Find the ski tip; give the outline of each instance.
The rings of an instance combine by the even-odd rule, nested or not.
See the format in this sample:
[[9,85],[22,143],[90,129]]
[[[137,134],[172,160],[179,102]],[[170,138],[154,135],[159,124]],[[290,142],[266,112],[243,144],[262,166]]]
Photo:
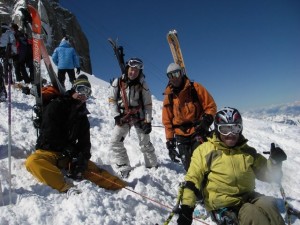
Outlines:
[[169,34],[176,34],[177,36],[177,32],[174,28],[173,30],[171,30],[170,29]]

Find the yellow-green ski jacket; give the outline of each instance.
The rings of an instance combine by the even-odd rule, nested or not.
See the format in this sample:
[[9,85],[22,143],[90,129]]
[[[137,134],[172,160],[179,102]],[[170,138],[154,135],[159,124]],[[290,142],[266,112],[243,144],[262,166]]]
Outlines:
[[[241,136],[237,146],[230,148],[218,139],[214,133],[213,138],[208,138],[208,141],[201,145],[194,151],[189,169],[185,177],[185,182],[192,182],[199,191],[205,175],[204,174],[208,172],[206,185],[203,191],[204,195],[204,200],[205,206],[208,211],[215,210],[224,207],[240,206],[248,199],[250,194],[255,190],[255,178],[264,181],[271,182],[274,177],[270,174],[272,166],[272,172],[276,171],[281,177],[281,167],[277,168],[274,168],[269,160],[257,152],[254,148],[247,145],[248,140]],[[190,189],[185,187],[183,195],[182,204],[194,207],[196,200],[196,194]]]

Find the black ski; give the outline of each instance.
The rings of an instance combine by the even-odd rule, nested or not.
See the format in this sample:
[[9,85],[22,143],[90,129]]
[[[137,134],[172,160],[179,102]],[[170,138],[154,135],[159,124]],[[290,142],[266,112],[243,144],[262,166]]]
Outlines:
[[110,37],[108,40],[112,47],[115,55],[118,61],[118,63],[122,73],[123,75],[125,72],[125,68],[124,55],[125,57],[124,51],[122,46],[118,46],[117,42],[113,40]]

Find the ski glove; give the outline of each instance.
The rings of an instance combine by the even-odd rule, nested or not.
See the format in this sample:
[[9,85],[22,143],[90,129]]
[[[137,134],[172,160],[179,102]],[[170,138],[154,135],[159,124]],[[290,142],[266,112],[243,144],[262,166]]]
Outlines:
[[270,158],[273,164],[279,164],[283,162],[281,161],[285,161],[287,159],[287,155],[286,154],[279,146],[275,146],[275,144],[273,143],[271,143],[270,156]]
[[193,214],[194,208],[191,207],[186,205],[181,205],[181,210],[180,208],[179,216],[177,220],[177,224],[180,225],[191,225],[193,220]]
[[76,72],[79,76],[81,69],[79,66],[76,71]]
[[30,88],[26,86],[22,87],[22,93],[26,95],[29,95],[30,93]]
[[122,124],[122,120],[121,122],[122,116],[120,115],[115,117],[114,116],[115,124],[116,125],[121,126]]
[[67,175],[70,179],[71,178],[75,180],[81,180],[83,177],[83,172],[87,169],[88,163],[89,160],[85,158],[83,154],[81,153],[79,153],[78,157],[73,159],[70,170]]
[[142,129],[144,133],[144,134],[148,134],[152,131],[152,127],[151,123],[146,123],[146,122],[142,124]]
[[205,137],[207,135],[209,128],[213,121],[213,116],[209,114],[203,114],[203,115],[200,122],[199,122],[195,124],[195,128],[196,132],[200,134],[200,135]]
[[71,160],[73,157],[75,151],[73,146],[69,146],[65,147],[62,153],[62,157],[67,158],[69,158]]
[[171,139],[173,140],[170,140],[166,142],[166,146],[169,151],[169,155],[170,159],[174,162],[178,162],[176,163],[181,162],[177,159],[176,158],[176,157],[180,158],[180,156],[176,150],[176,139]]

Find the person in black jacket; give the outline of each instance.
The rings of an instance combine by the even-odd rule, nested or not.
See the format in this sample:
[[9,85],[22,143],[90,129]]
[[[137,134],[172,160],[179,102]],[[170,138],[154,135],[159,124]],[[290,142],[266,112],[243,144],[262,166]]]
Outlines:
[[75,81],[71,90],[67,91],[64,95],[53,100],[45,107],[43,112],[40,133],[37,140],[35,152],[26,159],[26,167],[29,172],[41,182],[52,187],[60,192],[67,192],[74,185],[65,181],[64,176],[63,169],[67,171],[67,176],[76,180],[85,179],[89,180],[104,188],[112,190],[117,190],[126,186],[125,182],[110,174],[106,171],[97,167],[94,163],[89,160],[91,156],[90,128],[90,124],[87,116],[89,112],[86,107],[86,101],[91,94],[91,85],[85,75],[80,75]]
[[15,70],[16,80],[17,82],[21,82],[23,79],[25,83],[29,84],[31,81],[26,69],[26,59],[29,51],[32,51],[32,48],[29,47],[28,42],[27,36],[22,32],[19,30],[19,26],[17,24],[13,23],[12,22],[11,27],[11,28],[14,34],[16,40],[17,54],[13,56],[13,62]]

